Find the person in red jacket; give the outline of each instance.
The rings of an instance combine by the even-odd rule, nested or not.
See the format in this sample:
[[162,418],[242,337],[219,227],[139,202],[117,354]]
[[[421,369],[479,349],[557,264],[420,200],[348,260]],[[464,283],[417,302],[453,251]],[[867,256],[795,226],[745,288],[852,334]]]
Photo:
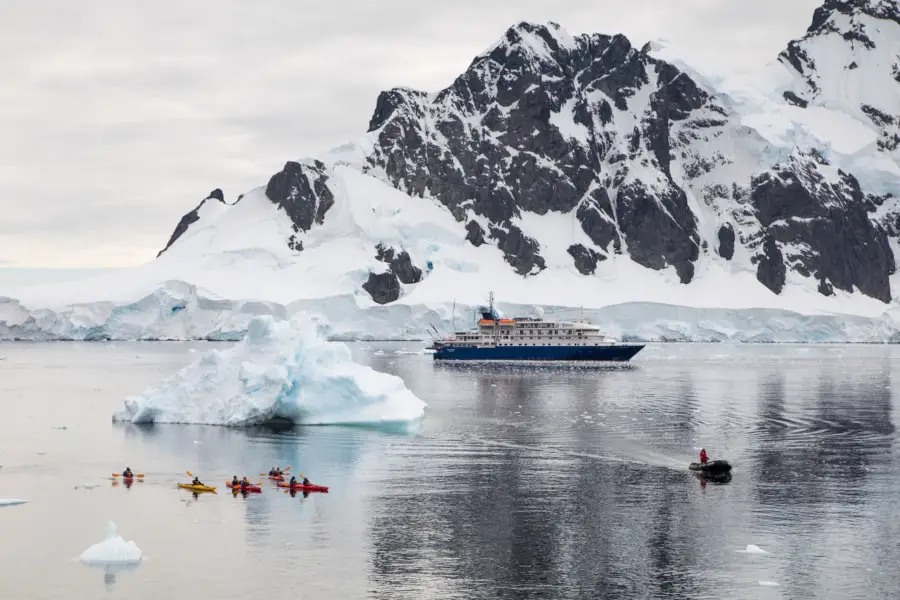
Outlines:
[[708,457],[705,448],[701,448],[700,455],[700,463],[702,464],[706,464],[708,460]]

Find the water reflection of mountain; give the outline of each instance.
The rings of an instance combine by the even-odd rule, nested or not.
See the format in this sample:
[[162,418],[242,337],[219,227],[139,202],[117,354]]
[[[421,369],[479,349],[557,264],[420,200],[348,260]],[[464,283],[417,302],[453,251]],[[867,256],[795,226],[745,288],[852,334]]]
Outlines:
[[[494,370],[475,374],[477,394],[473,409],[484,421],[477,434],[493,434],[501,444],[486,450],[476,443],[467,448],[469,459],[459,457],[460,446],[447,449],[458,454],[446,469],[405,494],[377,497],[370,522],[374,595],[386,598],[420,598],[440,589],[440,597],[482,598],[615,597],[697,597],[702,586],[697,580],[700,540],[697,514],[685,501],[685,490],[695,485],[693,479],[669,470],[579,457],[578,453],[596,452],[596,430],[574,427],[550,418],[562,411],[594,411],[607,393],[604,376],[569,373],[552,377],[540,372],[522,373]],[[497,424],[497,418],[516,412],[524,419]],[[561,446],[574,450],[573,455],[545,450]],[[691,388],[680,387],[690,405]]]
[[[785,569],[792,574],[788,594],[851,597],[856,590],[869,585],[865,567],[881,562],[871,543],[858,544],[859,540],[878,535],[878,527],[867,533],[859,527],[894,520],[883,516],[894,512],[883,500],[885,481],[877,474],[896,469],[891,449],[893,442],[891,366],[886,356],[836,367],[834,361],[808,362],[801,369],[795,364],[777,365],[761,376],[758,390],[759,420],[754,435],[756,449],[751,463],[755,498],[760,515],[782,534],[776,534],[786,561]],[[831,581],[838,562],[843,566],[841,579]],[[855,547],[854,555],[837,557],[848,547]],[[846,561],[857,564],[856,569],[847,569]]]
[[[799,373],[789,367],[773,369],[761,378],[758,395],[760,414],[756,432],[755,475],[763,485],[758,488],[760,503],[795,504],[809,505],[824,502],[854,503],[864,501],[864,495],[858,493],[873,467],[887,459],[893,438],[891,373],[889,364],[885,361],[862,369],[840,369],[836,374],[827,364]],[[831,474],[840,476],[833,481],[825,476]],[[803,493],[796,493],[801,484]]]

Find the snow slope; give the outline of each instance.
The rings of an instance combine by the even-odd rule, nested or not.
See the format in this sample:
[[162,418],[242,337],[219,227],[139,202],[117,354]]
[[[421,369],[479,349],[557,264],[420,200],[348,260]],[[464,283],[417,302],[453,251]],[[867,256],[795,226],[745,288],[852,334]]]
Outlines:
[[[304,239],[304,252],[294,254],[283,241],[290,233],[290,220],[258,190],[248,193],[239,204],[205,217],[177,242],[178,252],[166,253],[153,262],[125,272],[115,272],[84,282],[24,288],[17,299],[0,299],[0,339],[240,339],[255,316],[268,314],[281,321],[301,311],[327,324],[331,334],[345,339],[428,337],[431,324],[445,330],[452,328],[450,308],[455,300],[463,312],[485,302],[487,290],[495,290],[501,303],[547,307],[582,307],[611,327],[610,334],[643,339],[709,339],[702,331],[717,331],[713,338],[770,341],[805,341],[807,334],[799,324],[793,335],[774,334],[761,327],[741,332],[741,310],[764,309],[823,316],[834,321],[829,335],[809,334],[824,341],[883,341],[880,317],[887,307],[874,299],[837,292],[836,298],[823,297],[798,280],[777,296],[758,284],[749,262],[742,266],[714,257],[702,258],[691,286],[680,285],[672,272],[644,269],[626,256],[614,256],[599,264],[595,278],[585,278],[564,262],[565,247],[584,236],[566,215],[522,213],[522,230],[541,234],[546,243],[549,268],[525,280],[509,269],[496,246],[476,247],[466,242],[462,228],[443,207],[408,197],[374,177],[341,165],[334,169],[340,192],[329,220]],[[375,244],[385,241],[408,250],[433,266],[425,278],[390,306],[378,306],[360,287],[369,271],[383,267],[375,258]],[[677,337],[665,323],[666,305],[687,307]],[[853,334],[844,331],[841,314],[869,318],[872,325],[855,325]],[[724,309],[718,326],[701,309]],[[617,314],[625,321],[610,322],[602,315]],[[796,317],[784,313],[785,323]]]
[[[565,249],[585,236],[569,215],[521,212],[522,230],[542,236],[549,251],[550,268],[526,279],[512,272],[495,246],[475,247],[465,241],[465,230],[444,207],[407,196],[375,177],[341,165],[333,170],[339,195],[326,223],[303,237],[304,252],[293,253],[284,242],[290,234],[290,220],[257,189],[249,193],[236,205],[206,216],[176,243],[177,252],[166,253],[154,261],[127,271],[110,273],[92,280],[23,288],[0,304],[0,317],[9,325],[39,314],[33,309],[50,308],[56,312],[109,314],[123,304],[136,302],[154,293],[162,297],[185,281],[198,288],[205,299],[245,300],[247,311],[275,304],[286,305],[296,301],[351,296],[362,310],[375,304],[360,286],[369,272],[384,267],[375,258],[377,242],[396,245],[421,258],[417,266],[426,271],[430,260],[433,270],[398,300],[398,304],[430,306],[451,301],[474,305],[484,302],[488,289],[494,289],[500,299],[526,304],[596,308],[631,302],[658,302],[702,308],[757,308],[784,309],[809,314],[843,313],[877,317],[887,307],[876,300],[838,292],[835,298],[821,296],[798,279],[779,296],[758,285],[751,263],[735,264],[714,256],[702,257],[692,285],[680,285],[673,272],[648,270],[621,254],[600,263],[594,279],[581,276],[565,259]],[[114,317],[123,321],[120,330],[127,331],[129,314],[146,314],[141,306],[132,306]],[[146,302],[174,307],[178,304],[160,299]]]
[[354,362],[347,347],[339,342],[327,342],[319,333],[315,324],[301,316],[289,322],[276,322],[272,317],[257,317],[249,322],[247,334],[239,344],[226,350],[214,350],[162,382],[159,387],[126,401],[124,408],[114,414],[113,420],[137,423],[186,423],[242,427],[282,420],[297,424],[356,424],[401,425],[416,421],[424,415],[425,404],[412,393],[398,377],[379,372]]

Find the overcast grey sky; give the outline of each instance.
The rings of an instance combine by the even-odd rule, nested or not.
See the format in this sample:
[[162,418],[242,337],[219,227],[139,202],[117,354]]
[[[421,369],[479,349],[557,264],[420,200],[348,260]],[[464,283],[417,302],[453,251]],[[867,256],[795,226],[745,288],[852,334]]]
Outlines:
[[802,36],[820,0],[536,0],[372,1],[202,0],[91,0],[0,0],[0,265],[24,267],[111,267],[147,262],[164,245],[180,217],[216,187],[222,187],[228,199],[265,182],[286,160],[315,154],[364,134],[378,91],[400,85],[433,91],[449,85],[476,55],[500,38],[508,26],[520,21],[557,21],[570,32],[626,33],[636,46],[658,37],[733,69],[744,69],[773,60],[789,39]]

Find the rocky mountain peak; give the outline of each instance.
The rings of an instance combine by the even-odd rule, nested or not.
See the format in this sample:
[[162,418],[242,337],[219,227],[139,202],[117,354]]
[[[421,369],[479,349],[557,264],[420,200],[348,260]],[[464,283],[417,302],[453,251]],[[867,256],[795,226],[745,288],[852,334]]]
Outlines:
[[[803,37],[790,42],[785,50],[780,53],[779,60],[805,80],[813,95],[823,91],[817,80],[840,66],[849,71],[858,69],[860,64],[859,58],[866,59],[866,54],[876,52],[885,56],[889,73],[897,82],[900,77],[897,51],[900,40],[897,35],[900,31],[895,27],[900,26],[900,3],[895,0],[826,0],[814,13],[811,23]],[[822,42],[824,38],[842,39],[844,49],[835,55],[836,45],[832,43],[830,48],[824,48]],[[816,60],[843,60],[846,64],[839,65],[833,64],[818,66]]]
[[895,0],[827,0],[814,11],[812,22],[807,30],[808,34],[822,33],[831,29],[828,23],[834,16],[839,14],[850,18],[860,15],[866,15],[876,19],[890,20],[900,25],[900,4]]
[[[452,85],[433,96],[400,88],[381,93],[369,129],[378,139],[367,168],[383,173],[394,186],[412,195],[435,198],[466,224],[472,243],[493,242],[504,252],[509,263],[522,275],[536,274],[545,268],[539,241],[523,232],[517,222],[523,210],[539,214],[574,211],[585,232],[596,242],[598,256],[605,257],[627,245],[638,262],[652,268],[675,267],[684,283],[691,280],[699,242],[684,192],[675,185],[670,172],[671,151],[679,142],[669,138],[669,123],[685,120],[711,100],[685,73],[634,49],[625,36],[589,35],[572,37],[556,24],[521,23],[507,30],[501,40],[476,58]],[[635,168],[651,173],[650,179],[639,179],[632,174]],[[661,230],[671,238],[664,244],[659,239]]]
[[862,121],[871,123],[879,133],[878,149],[892,154],[893,160],[900,161],[900,3],[895,0],[826,0],[814,13],[811,24],[802,38],[791,41],[779,56],[779,61],[794,74],[797,83],[783,93],[788,102],[804,108],[811,104],[843,110]]
[[[852,174],[830,164],[816,147],[773,150],[768,142],[742,124],[742,117],[678,68],[651,55],[649,46],[638,50],[624,35],[569,35],[560,25],[522,22],[511,27],[446,88],[434,94],[402,87],[381,92],[352,166],[423,202],[438,202],[460,225],[460,236],[474,247],[496,246],[514,273],[530,278],[549,268],[563,268],[592,278],[606,261],[631,261],[650,270],[668,270],[685,286],[693,282],[697,261],[731,271],[752,270],[760,284],[779,295],[790,281],[807,280],[820,294],[861,293],[886,302],[891,299],[890,277],[896,269],[888,238],[900,223],[886,207],[893,201],[869,196]],[[828,0],[817,11],[807,35],[791,43],[780,58],[798,81],[784,96],[801,107],[818,102],[880,126],[879,151],[892,151],[900,116],[893,88],[900,80],[883,62],[900,56],[896,3]],[[300,253],[307,233],[326,222],[335,200],[333,164],[313,160],[288,163],[267,182],[266,197],[288,215],[295,226],[287,244]],[[377,303],[391,303],[432,271],[415,247],[392,247],[387,243],[372,246],[372,267],[362,287]],[[561,215],[572,227],[561,253],[539,222],[548,215]],[[829,40],[837,35],[847,51],[836,55]]]

